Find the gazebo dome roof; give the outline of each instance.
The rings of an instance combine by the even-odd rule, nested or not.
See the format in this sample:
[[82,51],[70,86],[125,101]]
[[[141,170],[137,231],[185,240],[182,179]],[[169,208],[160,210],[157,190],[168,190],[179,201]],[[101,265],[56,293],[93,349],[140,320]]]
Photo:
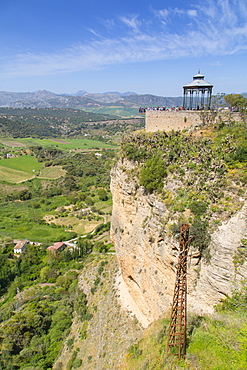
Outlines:
[[187,88],[201,88],[203,87],[208,88],[213,87],[213,85],[209,83],[204,80],[204,75],[201,74],[199,70],[198,73],[194,76],[193,77],[193,81],[192,81],[188,84],[182,87]]
[[200,73],[200,71],[198,71],[198,72],[194,77],[193,75],[193,80],[196,79],[204,79],[205,76]]

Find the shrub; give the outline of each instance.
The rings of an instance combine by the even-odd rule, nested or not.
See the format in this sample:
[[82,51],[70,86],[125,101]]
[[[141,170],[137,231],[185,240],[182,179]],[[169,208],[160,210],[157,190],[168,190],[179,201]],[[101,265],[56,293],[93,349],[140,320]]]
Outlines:
[[25,190],[21,190],[18,194],[18,198],[23,201],[31,199],[32,196],[31,191],[30,193],[28,189],[23,189]]
[[179,236],[180,234],[180,227],[178,223],[173,223],[170,228],[173,235],[175,236]]
[[75,359],[73,363],[73,368],[79,368],[81,366],[82,362],[82,360],[80,359]]
[[216,308],[219,311],[229,310],[238,311],[244,311],[244,313],[247,309],[247,283],[245,280],[242,284],[242,285],[241,289],[237,290],[234,291],[231,297],[228,297],[221,302]]
[[67,345],[69,348],[73,348],[72,347],[74,343],[74,337],[67,340]]
[[129,356],[133,358],[137,358],[141,356],[143,351],[139,348],[138,344],[135,344],[130,347]]
[[129,143],[124,146],[123,145],[123,150],[125,153],[126,157],[130,160],[136,161],[140,161],[146,158],[147,156],[147,152],[145,148],[139,148],[137,145]]
[[196,218],[191,226],[190,230],[190,234],[194,236],[194,238],[192,241],[193,246],[199,249],[200,253],[204,254],[210,242],[211,238],[209,233],[208,232],[208,225],[207,221],[203,221],[200,219]]
[[83,340],[87,338],[87,332],[88,322],[86,321],[84,321],[82,325],[81,331],[80,334],[80,338]]
[[190,210],[194,213],[194,215],[199,217],[200,216],[201,216],[206,212],[208,205],[205,203],[201,201],[194,201],[192,202],[191,202],[189,206]]
[[153,156],[153,157],[147,160],[143,168],[141,169],[140,174],[140,185],[145,187],[149,192],[152,192],[156,190],[161,191],[163,187],[163,183],[164,179],[167,175],[167,171],[165,167],[164,161],[158,156]]
[[230,156],[233,160],[241,162],[246,162],[247,160],[247,147],[243,145],[241,146],[239,146],[234,153],[233,152]]

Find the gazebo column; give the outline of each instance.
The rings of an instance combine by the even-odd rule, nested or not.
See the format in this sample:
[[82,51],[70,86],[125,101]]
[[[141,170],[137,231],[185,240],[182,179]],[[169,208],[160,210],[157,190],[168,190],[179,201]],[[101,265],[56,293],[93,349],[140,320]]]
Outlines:
[[202,89],[201,98],[201,108],[204,109],[205,107],[205,89]]
[[211,102],[212,92],[212,88],[211,88],[209,89],[208,90],[208,109],[210,109]]
[[187,109],[188,99],[188,90],[184,89],[183,105],[183,108],[186,109]]
[[191,90],[190,91],[190,102],[189,109],[192,110],[193,106],[193,92],[195,91]]
[[200,91],[198,90],[196,90],[196,96],[195,105],[195,109],[198,110],[200,109]]

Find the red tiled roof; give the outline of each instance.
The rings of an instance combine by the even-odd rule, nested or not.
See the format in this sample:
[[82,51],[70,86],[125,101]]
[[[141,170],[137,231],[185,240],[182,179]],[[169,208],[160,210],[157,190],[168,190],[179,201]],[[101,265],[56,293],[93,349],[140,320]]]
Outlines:
[[58,249],[65,245],[65,243],[63,242],[57,242],[55,243],[54,244],[54,245],[48,247],[47,249],[50,250],[60,250]]
[[66,244],[63,242],[57,242],[55,243],[54,244],[54,249],[58,249],[64,245]]

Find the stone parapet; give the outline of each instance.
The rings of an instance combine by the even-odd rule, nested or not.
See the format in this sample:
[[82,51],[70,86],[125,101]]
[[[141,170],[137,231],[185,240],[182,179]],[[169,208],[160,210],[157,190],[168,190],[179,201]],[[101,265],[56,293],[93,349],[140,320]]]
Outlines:
[[186,110],[176,111],[148,110],[146,110],[145,125],[146,132],[166,131],[168,132],[173,130],[175,131],[179,131],[193,127],[199,126],[206,123],[218,123],[221,121],[227,122],[232,121],[239,122],[241,121],[241,117],[240,113],[236,112],[224,111],[219,112],[207,111],[188,111]]

